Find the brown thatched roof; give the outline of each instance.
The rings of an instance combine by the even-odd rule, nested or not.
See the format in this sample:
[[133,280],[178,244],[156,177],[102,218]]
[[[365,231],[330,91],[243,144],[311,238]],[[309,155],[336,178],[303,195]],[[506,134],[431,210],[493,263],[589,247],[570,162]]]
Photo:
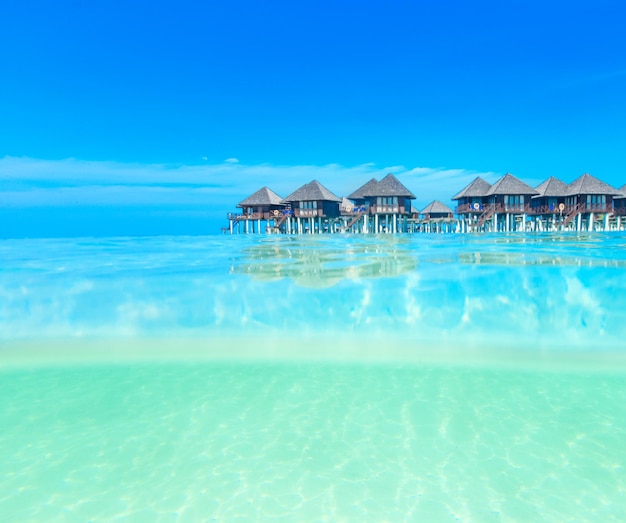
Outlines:
[[421,211],[421,214],[444,213],[453,213],[453,210],[446,205],[439,201],[436,200],[432,202]]
[[546,197],[564,197],[567,191],[568,185],[557,178],[552,176],[546,180],[536,187],[538,194],[533,196],[533,198]]
[[539,193],[536,190],[527,184],[523,182],[511,174],[507,173],[491,186],[487,193],[488,196],[495,195],[535,195]]
[[268,205],[281,205],[282,198],[270,189],[267,187],[263,187],[245,199],[236,206],[241,207],[248,207]]
[[364,197],[385,196],[393,196],[404,197],[414,199],[415,195],[408,190],[391,172],[375,185],[368,182],[367,186],[362,193]]
[[460,192],[451,199],[456,200],[466,197],[481,197],[486,195],[491,186],[488,182],[479,177],[477,177],[468,185]]
[[619,199],[626,198],[626,184],[619,188],[621,195],[622,196],[615,196],[614,199]]
[[602,195],[611,195],[620,196],[621,192],[611,186],[587,173],[586,173],[581,176],[569,184],[566,196],[585,195],[589,194]]
[[327,201],[340,202],[341,200],[316,180],[304,185],[282,200],[282,203],[297,201]]
[[370,180],[351,194],[347,198],[354,199],[362,199],[365,197],[364,193],[368,191],[372,187],[376,186],[379,182],[374,178]]

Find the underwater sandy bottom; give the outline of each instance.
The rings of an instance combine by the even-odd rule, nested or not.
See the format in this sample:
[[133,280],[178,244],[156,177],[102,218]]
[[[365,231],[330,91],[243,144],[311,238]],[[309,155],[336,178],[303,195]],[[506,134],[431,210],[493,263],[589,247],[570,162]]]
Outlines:
[[626,277],[626,235],[616,234],[560,234],[291,237],[180,237],[5,240],[0,243],[0,522],[310,522],[626,522]]
[[[79,364],[70,357],[40,358],[47,350],[42,346],[38,357],[19,348],[30,364],[5,364],[0,370],[0,505],[1,521],[136,522],[373,521],[588,522],[626,521],[626,368],[621,360],[594,366],[589,360],[570,366],[571,354],[552,354],[550,364],[533,356],[508,359],[509,364],[489,365],[489,354],[479,359],[417,358],[384,361],[322,358],[181,358],[101,358]],[[11,362],[10,352],[3,352],[3,362]]]

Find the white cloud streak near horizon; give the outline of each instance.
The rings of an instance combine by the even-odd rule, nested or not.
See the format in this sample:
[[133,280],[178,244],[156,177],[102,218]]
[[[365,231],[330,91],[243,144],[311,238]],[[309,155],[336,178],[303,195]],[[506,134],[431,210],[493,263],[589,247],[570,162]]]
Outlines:
[[337,196],[346,196],[372,178],[380,179],[391,172],[416,195],[416,205],[421,208],[435,199],[449,204],[451,198],[478,175],[491,183],[500,176],[491,172],[479,172],[462,169],[392,166],[378,167],[370,163],[348,167],[336,164],[320,166],[310,165],[293,166],[262,164],[248,165],[228,159],[221,164],[207,165],[183,165],[145,164],[79,160],[71,158],[62,160],[48,160],[8,156],[0,159],[0,205],[13,207],[97,205],[217,205],[235,208],[237,203],[262,187],[267,186],[284,197],[315,178]]

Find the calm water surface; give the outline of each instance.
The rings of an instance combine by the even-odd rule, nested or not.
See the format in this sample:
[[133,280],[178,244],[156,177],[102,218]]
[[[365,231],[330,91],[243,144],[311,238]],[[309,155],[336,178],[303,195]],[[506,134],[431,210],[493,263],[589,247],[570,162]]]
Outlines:
[[4,521],[577,521],[626,521],[626,355],[626,236],[618,234],[594,235],[497,236],[187,237],[1,241],[0,250],[0,510]]

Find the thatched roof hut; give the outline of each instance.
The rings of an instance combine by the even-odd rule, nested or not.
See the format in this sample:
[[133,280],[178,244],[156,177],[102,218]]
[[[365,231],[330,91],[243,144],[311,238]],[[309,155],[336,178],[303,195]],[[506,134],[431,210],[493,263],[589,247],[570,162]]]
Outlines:
[[480,177],[477,177],[461,191],[457,195],[452,198],[452,200],[459,200],[464,198],[481,197],[486,196],[488,191],[491,187],[491,185]]
[[454,213],[454,211],[442,202],[435,200],[425,207],[420,213],[424,215],[448,215],[452,216]]
[[359,200],[377,197],[402,197],[410,199],[415,199],[415,195],[398,180],[393,174],[390,173],[378,182],[374,177],[347,197],[351,199]]
[[550,176],[549,178],[536,187],[537,194],[532,196],[532,198],[553,197],[565,197],[568,189],[568,185],[554,176]]
[[393,174],[390,173],[380,181],[375,184],[370,183],[375,180],[371,180],[366,185],[361,188],[363,196],[366,197],[391,196],[402,197],[410,199],[415,199],[415,195],[404,186]]
[[263,187],[239,203],[237,207],[245,208],[245,207],[276,206],[283,206],[281,197],[273,191],[267,187]]
[[[282,200],[283,203],[290,205],[296,218],[307,218],[322,217],[327,218],[339,216],[341,199],[336,196],[316,180],[314,180],[304,185]],[[320,223],[319,228],[322,228]]]
[[367,182],[362,186],[348,196],[348,198],[355,200],[361,200],[365,198],[365,193],[369,193],[372,188],[378,185],[378,181],[374,178],[373,178]]
[[569,185],[565,196],[594,195],[621,196],[621,192],[611,186],[587,173],[585,173],[571,183]]
[[531,197],[531,204],[532,212],[537,215],[550,214],[557,212],[562,212],[565,208],[565,197],[568,189],[568,185],[552,175],[536,188],[537,193]]
[[285,203],[301,201],[322,201],[341,202],[341,199],[336,196],[316,180],[313,180],[298,189],[282,200],[282,203]]
[[492,185],[487,192],[485,196],[506,195],[536,195],[539,193],[534,188],[512,175],[507,173]]

